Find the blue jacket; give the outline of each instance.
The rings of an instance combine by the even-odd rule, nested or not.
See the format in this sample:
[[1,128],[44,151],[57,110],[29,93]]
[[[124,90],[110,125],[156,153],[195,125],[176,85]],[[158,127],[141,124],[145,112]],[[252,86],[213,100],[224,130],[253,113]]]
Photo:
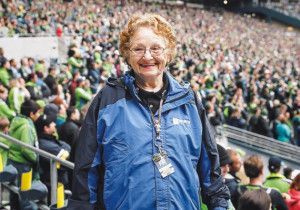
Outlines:
[[[149,108],[141,103],[133,83],[135,78],[128,73],[124,76],[124,81],[115,79],[109,79],[108,84],[101,90],[93,101],[86,116],[85,121],[82,127],[77,147],[73,183],[72,196],[68,203],[68,209],[182,209],[200,209],[199,190],[201,186],[202,201],[207,204],[210,209],[219,210],[228,208],[227,201],[230,197],[228,189],[223,183],[222,176],[218,161],[218,153],[204,109],[200,101],[195,97],[188,84],[181,85],[168,75],[169,87],[167,98],[162,107],[161,136],[164,142],[162,147],[166,152],[176,172],[163,179],[152,161],[153,154],[158,152],[153,143],[156,136]],[[154,115],[157,119],[158,112]]]
[[289,142],[291,134],[291,131],[287,124],[281,123],[280,123],[276,125],[276,132],[278,136],[277,139],[283,142]]

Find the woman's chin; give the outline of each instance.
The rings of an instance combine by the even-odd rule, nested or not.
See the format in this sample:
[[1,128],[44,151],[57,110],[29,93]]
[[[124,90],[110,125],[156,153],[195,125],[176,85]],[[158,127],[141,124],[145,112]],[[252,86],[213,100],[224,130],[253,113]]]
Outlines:
[[151,80],[157,78],[159,78],[160,74],[159,72],[155,71],[144,71],[142,72],[141,72],[140,76],[145,80],[149,80],[147,79]]

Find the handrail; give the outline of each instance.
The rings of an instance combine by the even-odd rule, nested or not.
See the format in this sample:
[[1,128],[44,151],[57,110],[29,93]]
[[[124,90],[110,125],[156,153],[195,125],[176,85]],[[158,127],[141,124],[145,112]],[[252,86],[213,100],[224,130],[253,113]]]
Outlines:
[[0,142],[0,148],[2,148],[6,150],[9,150],[9,146],[7,146],[7,145]]
[[64,160],[52,154],[45,151],[32,146],[22,142],[19,140],[12,137],[1,132],[0,133],[0,137],[6,138],[8,140],[16,144],[31,150],[39,154],[40,155],[49,159],[55,160],[55,161],[60,163],[68,168],[73,169],[74,169],[74,163],[70,162],[71,161]]
[[70,162],[71,161],[64,160],[52,154],[40,149],[36,148],[10,136],[0,132],[0,137],[2,137],[16,144],[26,148],[37,153],[42,156],[47,158],[50,159],[50,175],[51,195],[51,204],[55,204],[57,200],[57,170],[56,163],[58,162],[68,168],[73,170],[74,168],[74,163]]
[[223,135],[229,138],[247,145],[255,147],[264,152],[269,153],[269,154],[278,156],[286,160],[288,160],[295,163],[295,164],[299,165],[300,155],[299,151],[300,147],[291,144],[285,143],[275,139],[258,134],[245,130],[235,127],[224,124],[223,127],[220,126],[217,128],[218,132],[221,136]]
[[237,132],[241,135],[241,133],[246,134],[246,135],[256,137],[254,138],[264,139],[270,142],[281,145],[281,148],[287,148],[296,151],[298,154],[298,152],[300,148],[297,146],[290,144],[285,143],[280,141],[273,138],[272,138],[265,136],[249,131],[245,130],[232,126],[226,124],[222,126],[228,131],[235,132]]

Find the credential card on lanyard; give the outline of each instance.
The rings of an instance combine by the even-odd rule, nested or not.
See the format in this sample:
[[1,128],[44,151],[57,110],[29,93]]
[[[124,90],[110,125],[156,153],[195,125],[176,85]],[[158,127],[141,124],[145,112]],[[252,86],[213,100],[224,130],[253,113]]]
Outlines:
[[175,170],[172,165],[169,159],[166,154],[166,153],[163,154],[157,153],[153,155],[153,160],[161,175],[164,178],[175,172]]

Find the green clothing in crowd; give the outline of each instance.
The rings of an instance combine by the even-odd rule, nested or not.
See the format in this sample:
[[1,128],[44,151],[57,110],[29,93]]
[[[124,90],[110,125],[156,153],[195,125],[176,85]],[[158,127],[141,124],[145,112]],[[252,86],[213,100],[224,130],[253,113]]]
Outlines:
[[290,186],[289,182],[286,178],[286,177],[278,173],[271,173],[270,175],[266,177],[266,180],[263,185],[265,187],[269,187],[278,189],[280,192],[281,193],[287,193],[290,188]]
[[2,67],[0,70],[0,76],[1,74],[0,80],[3,85],[7,87],[9,86],[9,80],[11,79],[11,75],[9,74],[8,70]]
[[1,99],[0,100],[0,116],[2,116],[6,117],[10,120],[12,120],[16,115],[16,113],[12,110],[10,109],[6,103],[6,102]]
[[[37,135],[35,127],[33,121],[29,118],[24,116],[20,116],[13,119],[10,126],[10,131],[9,135],[29,145],[34,146],[37,144]],[[32,165],[36,163],[37,159],[37,154],[34,152],[21,146],[11,143],[8,158],[16,162],[24,164]]]
[[102,66],[103,70],[107,73],[106,74],[107,77],[111,76],[111,72],[113,67],[113,64],[109,63],[105,63],[107,64],[103,64]]
[[95,52],[94,54],[94,58],[95,62],[99,64],[99,67],[103,66],[102,65],[101,55],[100,52]]
[[[0,147],[0,152],[2,159],[2,166],[5,167],[7,162],[7,160],[8,150],[5,149]],[[0,142],[8,146],[9,146],[9,141],[2,137],[0,137]]]
[[68,59],[68,63],[71,64],[72,68],[72,72],[76,71],[80,71],[80,70],[83,65],[83,63],[81,59],[73,57],[71,57]]
[[76,87],[75,92],[75,105],[79,110],[92,99],[92,93],[90,91],[84,90],[84,89],[80,87]]
[[35,66],[35,71],[40,71],[44,73],[45,73],[45,68],[43,64],[39,63],[38,62]]
[[34,87],[38,89],[40,89],[38,85],[35,83],[31,81],[28,81],[26,84],[26,86],[30,86]]
[[10,109],[19,114],[20,113],[21,105],[25,100],[20,91],[18,87],[14,87],[9,91],[8,102],[9,100],[9,105]]
[[67,80],[72,80],[73,78],[72,73],[70,71],[66,71],[65,74]]

